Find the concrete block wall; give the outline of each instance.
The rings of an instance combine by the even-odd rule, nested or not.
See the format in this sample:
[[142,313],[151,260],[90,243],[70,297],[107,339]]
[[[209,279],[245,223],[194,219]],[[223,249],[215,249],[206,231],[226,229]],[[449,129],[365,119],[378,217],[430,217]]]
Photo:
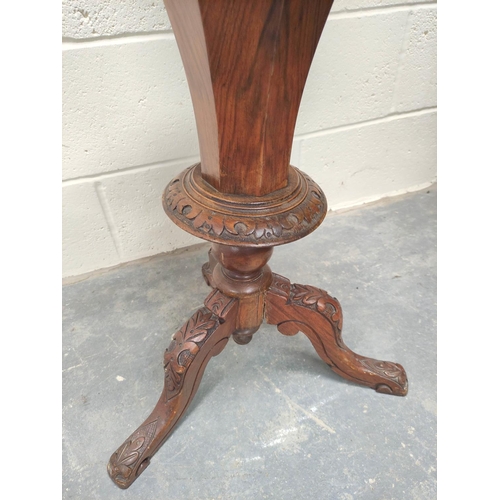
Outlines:
[[[160,199],[164,187],[173,176],[199,159],[195,122],[189,92],[180,57],[162,0],[63,0],[63,277],[75,276],[201,242],[176,227],[163,212]],[[312,176],[325,191],[331,211],[421,188],[436,180],[436,3],[411,0],[336,0],[318,47],[304,93],[296,127],[292,163]]]

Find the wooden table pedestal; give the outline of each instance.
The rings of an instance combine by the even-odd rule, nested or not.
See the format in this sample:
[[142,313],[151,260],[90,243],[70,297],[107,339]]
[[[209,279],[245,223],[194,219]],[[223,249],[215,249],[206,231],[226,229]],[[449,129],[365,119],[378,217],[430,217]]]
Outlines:
[[231,336],[239,344],[249,343],[263,321],[276,326],[284,335],[294,335],[300,331],[308,337],[318,354],[338,375],[386,394],[401,395],[407,394],[407,377],[402,365],[357,355],[345,345],[342,338],[342,312],[339,302],[325,291],[309,285],[293,284],[286,278],[272,273],[268,265],[274,246],[289,243],[305,236],[319,226],[328,210],[324,193],[315,182],[289,163],[295,124],[301,97],[315,50],[334,0],[164,0],[182,57],[192,97],[199,139],[201,162],[185,170],[165,188],[163,206],[168,216],[183,229],[212,243],[209,260],[203,267],[204,279],[213,289],[203,305],[174,335],[164,357],[165,374],[163,391],[153,412],[111,457],[108,466],[109,477],[121,488],[128,488],[150,463],[150,459],[165,441],[185,411],[197,390],[208,361],[221,352]]

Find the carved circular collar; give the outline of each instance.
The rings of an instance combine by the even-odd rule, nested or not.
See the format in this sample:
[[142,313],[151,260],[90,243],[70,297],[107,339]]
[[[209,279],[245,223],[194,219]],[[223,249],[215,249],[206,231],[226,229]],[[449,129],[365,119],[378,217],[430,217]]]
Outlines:
[[297,168],[290,166],[287,187],[264,196],[231,195],[219,192],[202,179],[200,163],[185,170],[168,184],[163,195],[163,207],[168,216],[180,227],[193,235],[217,243],[244,246],[275,246],[291,242],[306,236],[320,225],[327,212],[327,203],[323,192],[315,182]]

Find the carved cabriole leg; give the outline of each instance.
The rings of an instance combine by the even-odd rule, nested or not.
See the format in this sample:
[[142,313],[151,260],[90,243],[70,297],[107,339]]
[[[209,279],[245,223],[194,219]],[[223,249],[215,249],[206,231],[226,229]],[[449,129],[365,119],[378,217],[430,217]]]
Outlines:
[[408,390],[407,376],[403,367],[396,363],[381,361],[359,355],[350,350],[343,342],[341,333],[342,327],[342,311],[338,301],[330,296],[323,290],[307,285],[291,284],[289,280],[273,273],[273,282],[266,295],[266,321],[270,324],[277,325],[279,331],[286,335],[295,335],[300,330],[309,338],[319,356],[339,375],[354,382],[371,387],[378,392],[402,396],[406,395]]
[[206,366],[210,359],[221,352],[235,328],[238,307],[237,300],[227,297],[215,289],[205,301],[205,306],[197,311],[179,331],[174,334],[172,341],[165,353],[165,377],[163,391],[156,406],[150,415],[144,422],[118,449],[111,457],[108,466],[108,473],[117,486],[123,489],[128,488],[149,464],[151,458],[166,440],[193,398],[197,390]]

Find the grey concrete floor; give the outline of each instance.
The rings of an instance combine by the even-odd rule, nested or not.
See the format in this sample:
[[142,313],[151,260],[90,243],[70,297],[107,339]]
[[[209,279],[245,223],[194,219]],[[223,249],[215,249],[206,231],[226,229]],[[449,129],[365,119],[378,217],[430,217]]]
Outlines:
[[210,362],[198,392],[184,418],[138,480],[126,491],[118,489],[107,476],[106,467],[109,456],[150,413],[161,391],[163,380],[162,356],[171,336],[201,304],[209,291],[199,271],[206,258],[206,246],[127,265],[63,288],[63,498],[68,499],[298,499],[436,499],[436,189],[430,189],[328,216],[319,229],[301,241],[275,249],[270,267],[295,282],[323,287],[340,300],[344,313],[344,341],[359,354],[402,363],[409,376],[409,394],[403,398],[380,394],[341,379],[322,362],[305,336],[283,337],[273,326],[263,325],[250,344],[242,347],[230,341],[224,351]]

